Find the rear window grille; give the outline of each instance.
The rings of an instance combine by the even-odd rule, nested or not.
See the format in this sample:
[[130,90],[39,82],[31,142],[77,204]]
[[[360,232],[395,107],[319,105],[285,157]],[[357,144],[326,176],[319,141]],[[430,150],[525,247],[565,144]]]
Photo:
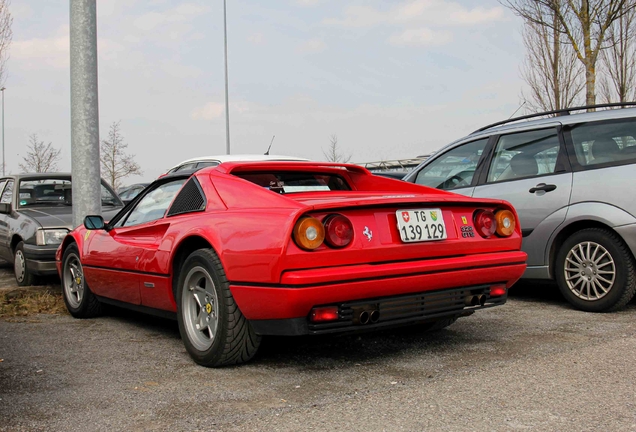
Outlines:
[[205,209],[205,198],[196,179],[193,177],[185,184],[175,199],[168,213],[169,216],[191,212],[201,211]]

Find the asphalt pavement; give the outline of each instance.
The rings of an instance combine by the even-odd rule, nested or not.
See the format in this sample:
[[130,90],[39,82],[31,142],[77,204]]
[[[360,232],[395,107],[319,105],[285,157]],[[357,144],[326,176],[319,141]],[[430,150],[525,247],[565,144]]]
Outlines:
[[387,431],[457,430],[636,431],[636,306],[633,301],[625,311],[609,314],[593,314],[576,311],[563,301],[553,285],[526,283],[515,288],[508,304],[463,318],[447,329],[430,335],[414,327],[357,335],[266,339],[255,359],[246,365],[219,369],[206,369],[193,363],[182,345],[175,322],[115,309],[99,319],[77,320],[67,315],[40,315],[0,322],[0,431],[43,430],[83,431],[120,430],[287,431],[310,430]]

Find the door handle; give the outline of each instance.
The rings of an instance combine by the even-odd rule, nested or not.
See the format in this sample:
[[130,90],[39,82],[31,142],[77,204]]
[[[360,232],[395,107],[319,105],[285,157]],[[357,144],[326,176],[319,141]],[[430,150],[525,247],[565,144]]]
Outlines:
[[558,186],[551,184],[539,183],[534,187],[530,189],[529,188],[529,193],[534,193],[538,191],[550,192],[555,190]]

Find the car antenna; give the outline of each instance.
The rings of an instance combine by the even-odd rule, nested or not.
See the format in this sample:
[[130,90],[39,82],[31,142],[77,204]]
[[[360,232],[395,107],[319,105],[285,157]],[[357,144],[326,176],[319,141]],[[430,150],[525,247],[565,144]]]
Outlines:
[[512,114],[508,119],[512,118],[526,103],[527,101],[524,100],[524,101]]
[[272,139],[269,146],[267,150],[264,154],[265,155],[269,155],[270,150],[275,137],[275,135],[273,135]]

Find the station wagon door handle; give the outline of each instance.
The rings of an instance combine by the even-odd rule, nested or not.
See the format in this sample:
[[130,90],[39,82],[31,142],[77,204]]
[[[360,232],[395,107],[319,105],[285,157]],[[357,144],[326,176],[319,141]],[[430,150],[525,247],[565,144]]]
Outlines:
[[556,189],[558,187],[555,185],[551,184],[539,183],[534,187],[530,189],[529,190],[530,193],[534,193],[538,191],[550,192]]

